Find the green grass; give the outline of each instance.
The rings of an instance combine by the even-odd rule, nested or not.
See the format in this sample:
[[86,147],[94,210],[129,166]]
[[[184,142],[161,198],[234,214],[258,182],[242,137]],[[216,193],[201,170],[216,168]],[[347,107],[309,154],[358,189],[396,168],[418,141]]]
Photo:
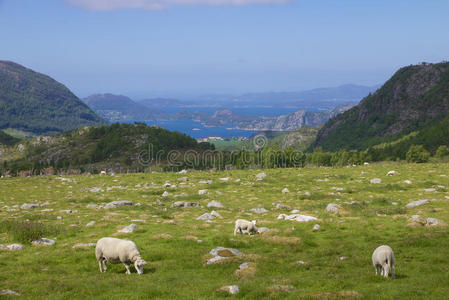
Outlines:
[[[53,230],[45,231],[45,237],[57,240],[55,246],[33,246],[24,240],[24,250],[15,252],[0,251],[0,289],[10,289],[22,293],[24,299],[88,299],[216,299],[232,297],[216,290],[222,286],[238,284],[241,292],[233,298],[258,299],[268,298],[281,299],[335,299],[356,295],[366,299],[446,299],[449,292],[449,227],[449,194],[446,188],[436,188],[436,192],[425,192],[425,188],[438,185],[449,186],[448,164],[373,164],[369,166],[335,168],[269,169],[265,180],[256,182],[255,175],[261,171],[191,172],[185,187],[180,186],[177,178],[187,176],[174,173],[120,174],[113,176],[66,176],[72,182],[64,182],[56,177],[0,178],[0,244],[6,244],[21,241],[3,224],[9,224],[23,233],[22,224],[39,224]],[[107,273],[100,274],[93,249],[72,249],[74,244],[93,242],[104,236],[114,236],[116,231],[132,223],[135,218],[145,220],[134,233],[118,235],[136,242],[143,257],[149,262],[142,277],[136,274],[126,275],[124,265],[110,265]],[[393,280],[376,277],[371,262],[371,253],[380,244],[388,244],[395,250],[397,279]],[[217,246],[234,247],[248,256],[223,264],[204,266],[208,252]],[[257,219],[260,227],[271,228],[268,233],[251,237],[233,235],[233,224],[236,218]],[[305,223],[276,220],[279,214],[288,212],[298,208],[303,214],[315,216],[320,221]],[[212,211],[205,206],[212,200],[220,201],[226,208],[217,210],[223,218],[214,220],[210,223],[195,220],[201,214]],[[107,210],[87,208],[87,204],[100,204],[116,200],[130,200],[141,205]],[[415,214],[439,219],[445,224],[432,227],[410,226],[410,217]],[[242,262],[255,262],[256,271],[253,277],[239,279],[233,274]],[[203,207],[171,208],[172,202],[181,200],[199,202]],[[344,213],[334,215],[324,212],[327,203],[339,203],[344,209]],[[275,285],[291,285],[296,290],[274,294],[269,288]],[[12,207],[35,202],[49,205],[30,211]],[[407,203],[420,199],[432,200],[429,204],[411,209],[404,208]],[[263,215],[250,214],[250,209],[261,206],[271,210]],[[101,186],[105,192],[91,193],[85,189]],[[276,211],[271,203],[283,203],[287,208]],[[166,181],[177,184],[178,188],[162,188]],[[369,180],[376,177],[383,179],[381,184],[370,184]],[[396,170],[400,175],[386,176],[388,170]],[[206,179],[213,179],[212,185],[197,183]],[[198,189],[208,189],[208,195],[198,195]],[[322,227],[319,231],[311,231],[316,222]],[[165,189],[172,195],[166,198],[160,197]],[[61,211],[68,209],[77,210],[73,215]],[[218,180],[222,177],[232,177],[227,183]],[[290,194],[281,194],[283,187],[288,187]],[[93,219],[97,223],[91,227],[84,226]],[[404,183],[405,179],[412,180],[411,186]],[[107,187],[123,186],[107,191]],[[297,264],[298,259],[307,264]],[[192,236],[203,241],[198,243]],[[174,197],[183,193],[187,196]]]

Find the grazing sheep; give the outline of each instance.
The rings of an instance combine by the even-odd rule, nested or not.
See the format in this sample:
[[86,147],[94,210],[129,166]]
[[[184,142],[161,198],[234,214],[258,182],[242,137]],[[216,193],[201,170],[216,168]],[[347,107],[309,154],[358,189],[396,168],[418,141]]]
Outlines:
[[374,266],[376,270],[376,274],[377,276],[380,270],[380,275],[385,277],[386,279],[388,276],[388,274],[391,269],[391,276],[394,280],[395,274],[395,268],[394,266],[395,260],[392,248],[390,246],[386,245],[382,245],[375,249],[373,253],[372,258],[373,266]]
[[131,241],[114,238],[106,237],[100,239],[96,244],[95,252],[97,260],[99,264],[100,272],[106,272],[107,270],[106,261],[113,264],[122,263],[126,266],[126,274],[130,274],[130,264],[134,264],[135,268],[139,275],[143,274],[143,268],[147,263],[142,259],[135,243]]
[[249,235],[252,233],[258,233],[258,230],[256,226],[257,225],[257,221],[256,220],[248,221],[243,219],[240,219],[236,220],[235,224],[234,237],[238,231],[242,234],[245,233],[242,231],[246,231],[248,234]]
[[106,171],[102,170],[100,173],[100,175],[107,175]]

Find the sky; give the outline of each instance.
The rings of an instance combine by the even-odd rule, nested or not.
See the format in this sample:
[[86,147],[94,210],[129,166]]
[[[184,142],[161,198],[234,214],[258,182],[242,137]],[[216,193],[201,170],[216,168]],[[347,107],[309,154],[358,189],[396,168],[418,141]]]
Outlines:
[[190,98],[206,94],[238,94],[251,92],[294,91],[345,84],[375,85],[385,82],[399,67],[422,62],[438,62],[449,59],[449,41],[447,30],[449,26],[449,0],[408,0],[161,0],[0,0],[0,60],[10,60],[50,76],[66,85],[79,97],[106,92],[127,95],[136,100],[152,97]]

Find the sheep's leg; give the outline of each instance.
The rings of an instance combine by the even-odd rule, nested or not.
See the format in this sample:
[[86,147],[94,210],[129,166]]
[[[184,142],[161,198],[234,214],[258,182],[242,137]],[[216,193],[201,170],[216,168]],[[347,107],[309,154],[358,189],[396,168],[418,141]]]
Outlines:
[[378,265],[375,265],[375,271],[377,273],[375,273],[377,277],[379,269]]
[[126,274],[131,274],[130,269],[130,265],[125,263],[123,264],[125,265],[127,272],[126,270]]
[[234,231],[234,235],[235,237],[238,230],[238,227],[235,227]]
[[388,264],[384,264],[383,266],[384,272],[384,277],[387,278],[388,278],[389,270],[389,266]]
[[391,267],[392,279],[396,278],[395,277],[395,269],[393,264]]
[[106,260],[101,261],[103,262],[103,268],[104,272],[106,272],[108,268],[106,262]]
[[102,267],[102,260],[98,260],[100,272],[101,274],[103,272]]

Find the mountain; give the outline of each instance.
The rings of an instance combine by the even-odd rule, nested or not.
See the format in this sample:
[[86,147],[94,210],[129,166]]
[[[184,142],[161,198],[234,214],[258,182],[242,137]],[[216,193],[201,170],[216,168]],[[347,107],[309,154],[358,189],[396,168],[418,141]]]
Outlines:
[[134,101],[127,97],[122,95],[116,95],[105,93],[107,94],[95,94],[83,99],[88,106],[98,114],[110,122],[125,121],[130,121],[152,120],[162,115],[163,111],[156,109],[151,109]]
[[341,149],[351,149],[362,150],[375,145],[394,141],[414,132],[429,130],[444,120],[449,114],[449,62],[434,64],[425,64],[408,66],[400,69],[378,90],[363,99],[360,104],[328,121],[318,134],[312,148],[321,147],[327,151],[333,151]]
[[[173,132],[154,126],[148,126],[143,123],[127,124],[115,123],[107,126],[86,127],[52,136],[41,136],[26,140],[21,143],[21,150],[17,151],[22,157],[15,156],[0,167],[0,173],[10,172],[14,175],[18,171],[28,171],[33,174],[38,175],[48,168],[56,169],[62,172],[70,172],[85,171],[94,172],[107,169],[117,172],[125,172],[129,170],[142,170],[150,166],[159,167],[166,165],[169,159],[174,166],[178,166],[177,161],[183,157],[183,153],[187,151],[200,155],[205,150],[214,150],[213,145],[206,143],[199,143],[194,139],[184,134]],[[174,152],[180,156],[172,156]]]
[[233,124],[238,129],[244,130],[271,131],[289,131],[304,127],[315,127],[323,124],[336,115],[351,108],[355,104],[344,105],[338,106],[333,109],[321,112],[313,112],[301,110],[288,114],[275,117],[269,116],[261,116],[239,115],[228,109],[222,109],[218,110],[209,118],[202,118],[201,121],[205,126],[224,126],[228,124]]
[[46,75],[33,71],[13,62],[7,61],[0,61],[0,129],[9,128],[17,129],[38,134],[52,134],[85,126],[103,124],[106,122],[98,116],[86,105],[80,100],[65,86]]
[[6,133],[1,130],[0,131],[0,146],[3,145],[11,145],[19,141],[20,139],[14,137]]

